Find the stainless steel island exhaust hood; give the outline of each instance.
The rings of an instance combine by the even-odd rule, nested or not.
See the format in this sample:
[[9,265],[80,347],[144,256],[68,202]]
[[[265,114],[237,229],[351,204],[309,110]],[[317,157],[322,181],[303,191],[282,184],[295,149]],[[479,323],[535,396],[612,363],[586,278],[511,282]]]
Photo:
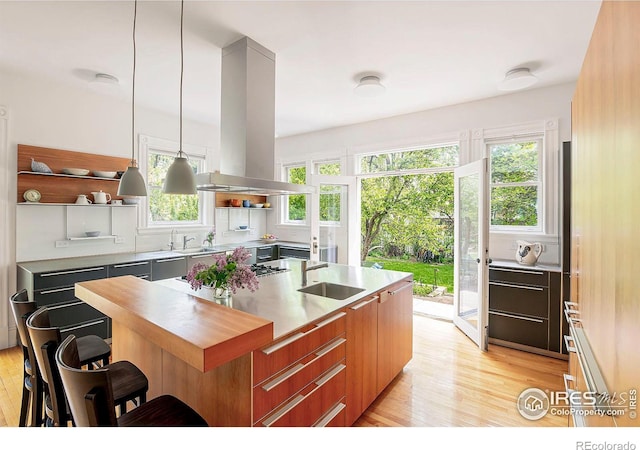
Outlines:
[[275,98],[275,54],[247,36],[222,49],[221,118],[221,148],[220,171],[196,174],[196,188],[201,191],[208,191],[262,195],[306,194],[315,191],[311,186],[275,181],[274,172]]

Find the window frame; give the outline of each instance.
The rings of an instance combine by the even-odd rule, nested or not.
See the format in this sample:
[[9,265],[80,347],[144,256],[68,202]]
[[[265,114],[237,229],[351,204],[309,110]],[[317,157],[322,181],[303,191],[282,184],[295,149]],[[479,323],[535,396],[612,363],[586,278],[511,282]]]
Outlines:
[[[545,159],[545,138],[544,133],[537,133],[533,134],[525,134],[493,139],[485,140],[486,154],[489,160],[489,190],[488,194],[489,198],[489,231],[492,232],[512,234],[523,233],[540,233],[544,232],[546,204],[545,199],[545,182],[547,177]],[[522,143],[536,141],[538,144],[537,155],[538,153],[537,181],[506,183],[496,183],[492,182],[492,174],[493,168],[491,154],[491,147],[496,145],[505,144],[513,144]],[[493,187],[518,187],[521,186],[537,186],[537,201],[536,205],[537,215],[537,226],[517,225],[495,225],[491,223],[491,203]]]
[[[205,193],[198,191],[198,214],[199,216],[197,221],[179,221],[155,222],[151,221],[150,213],[149,196],[143,197],[138,209],[138,221],[140,229],[148,231],[181,228],[206,228],[209,221],[209,213],[207,203],[205,200]],[[138,165],[147,186],[148,194],[152,189],[148,181],[148,160],[150,153],[154,153],[166,155],[175,156],[180,148],[179,142],[159,138],[150,136],[140,135],[139,140],[139,160]],[[194,159],[198,161],[198,173],[204,173],[208,164],[208,148],[200,146],[186,145],[183,142],[183,152],[187,154],[191,162]]]
[[[343,162],[338,158],[332,158],[334,159],[320,160],[312,160],[313,174],[325,176],[329,177],[334,176],[342,176],[344,172]],[[338,192],[340,200],[340,218],[336,221],[328,221],[319,219],[319,225],[326,227],[340,227],[343,225],[345,218],[345,206],[346,200],[343,195],[342,191]],[[338,174],[334,175],[322,174],[320,172],[320,167],[321,165],[337,164],[340,170]],[[320,198],[321,198],[323,194],[319,192]]]
[[[289,220],[289,199],[290,195],[282,196],[282,205],[281,224],[291,226],[309,226],[309,202],[305,200],[305,216],[303,220]],[[297,163],[293,163],[283,164],[282,169],[282,176],[285,181],[290,183],[289,174],[289,169],[301,168],[305,168],[305,183],[307,183],[309,168],[305,162],[299,162]],[[306,195],[304,194],[292,194],[295,195]]]

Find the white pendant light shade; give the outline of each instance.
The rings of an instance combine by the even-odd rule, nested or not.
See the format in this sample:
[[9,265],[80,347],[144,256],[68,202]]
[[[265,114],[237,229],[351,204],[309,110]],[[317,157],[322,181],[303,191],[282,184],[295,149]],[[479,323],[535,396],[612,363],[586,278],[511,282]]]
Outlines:
[[179,154],[174,160],[167,172],[163,188],[163,192],[167,194],[180,194],[195,195],[197,192],[196,187],[195,176],[192,168],[187,159]]
[[145,182],[138,168],[134,166],[129,166],[121,178],[120,181],[117,193],[118,196],[147,196],[147,192]]
[[507,72],[507,73],[503,81],[499,84],[498,89],[506,91],[510,91],[523,89],[531,86],[538,82],[537,77],[532,74],[528,68],[517,68]]
[[381,95],[385,92],[385,88],[380,82],[380,78],[377,76],[372,75],[368,76],[362,77],[359,83],[355,88],[355,92],[358,96],[365,97],[375,97]]

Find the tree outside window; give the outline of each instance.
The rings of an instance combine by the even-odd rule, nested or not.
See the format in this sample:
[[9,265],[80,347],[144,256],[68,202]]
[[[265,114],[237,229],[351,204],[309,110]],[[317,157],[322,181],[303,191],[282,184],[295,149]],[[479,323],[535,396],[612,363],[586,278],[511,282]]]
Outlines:
[[[305,223],[306,219],[306,195],[302,194],[296,194],[287,196],[286,210],[285,215],[285,221],[292,223]],[[292,166],[286,168],[287,180],[289,183],[300,184],[306,184],[306,166]]]
[[491,162],[491,175],[490,179],[491,193],[491,225],[493,229],[510,229],[515,228],[540,229],[541,219],[540,214],[542,210],[541,197],[541,160],[542,140],[527,140],[526,141],[490,144],[489,151]]
[[[199,195],[171,195],[162,193],[162,189],[167,170],[175,158],[175,154],[151,149],[148,151],[147,170],[149,217],[149,225],[185,224],[202,223]],[[189,161],[195,173],[202,170],[204,158],[190,156]]]
[[[342,186],[324,184],[320,186],[320,215],[319,219],[321,224],[336,224],[340,223],[341,219]],[[341,166],[339,161],[332,161],[330,162],[319,162],[315,164],[315,172],[320,175],[337,176],[341,175]]]

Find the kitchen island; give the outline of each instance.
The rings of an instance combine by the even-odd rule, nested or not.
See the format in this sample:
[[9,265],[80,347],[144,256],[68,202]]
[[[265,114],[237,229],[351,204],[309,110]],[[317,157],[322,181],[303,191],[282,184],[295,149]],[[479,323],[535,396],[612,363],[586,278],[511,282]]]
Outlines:
[[[113,360],[130,360],[144,371],[150,382],[149,399],[164,393],[173,394],[193,407],[213,426],[273,426],[350,425],[401,370],[411,357],[412,311],[412,274],[407,273],[331,264],[326,268],[308,271],[308,287],[323,282],[356,288],[354,294],[341,300],[298,291],[302,288],[301,262],[297,260],[282,260],[269,263],[289,270],[261,278],[257,292],[239,290],[226,305],[217,304],[208,288],[193,291],[185,281],[174,279],[150,282],[129,276],[76,283],[76,296],[110,317],[113,324]],[[363,402],[362,385],[371,385],[371,373],[376,374],[372,389],[376,393],[370,401]],[[371,366],[363,370],[362,353],[369,354],[365,362]],[[377,356],[371,359],[373,349]]]

